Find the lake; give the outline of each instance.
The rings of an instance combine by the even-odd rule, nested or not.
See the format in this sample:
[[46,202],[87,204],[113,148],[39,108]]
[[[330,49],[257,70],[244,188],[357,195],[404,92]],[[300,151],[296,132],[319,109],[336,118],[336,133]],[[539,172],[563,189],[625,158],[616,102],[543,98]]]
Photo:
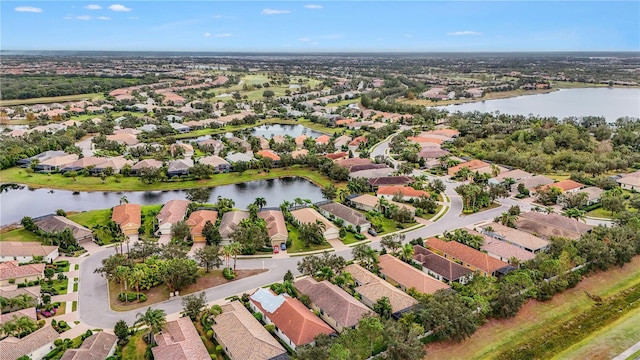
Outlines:
[[[260,136],[269,139],[276,135],[281,135],[283,136],[288,135],[295,138],[300,135],[305,134],[310,137],[316,138],[325,134],[321,132],[308,128],[302,125],[272,124],[265,124],[250,129],[250,134],[253,136]],[[188,140],[200,141],[210,139],[211,135],[206,135],[191,139]],[[232,132],[228,132],[223,135],[229,137],[233,136]]]
[[459,111],[464,112],[478,111],[483,112],[493,112],[498,111],[505,114],[520,115],[527,115],[532,114],[561,119],[572,116],[580,117],[585,116],[603,116],[608,122],[612,122],[621,117],[631,117],[640,118],[640,89],[636,88],[580,88],[578,89],[563,89],[554,92],[543,94],[521,96],[512,98],[489,100],[479,102],[445,106],[441,107],[451,112]]
[[[121,197],[125,195],[130,203],[138,203],[144,205],[161,204],[173,199],[186,199],[185,191],[181,190],[137,192],[81,192],[75,195],[72,191],[44,189],[30,189],[25,186],[20,189],[8,190],[0,194],[0,226],[18,222],[25,216],[36,217],[54,213],[60,208],[66,211],[80,211],[109,208],[118,205]],[[267,207],[277,207],[285,200],[292,202],[296,198],[309,199],[314,202],[323,200],[320,187],[303,178],[295,177],[254,181],[232,185],[225,185],[211,188],[211,196],[209,202],[215,202],[217,197],[220,196],[233,199],[237,208],[245,208],[258,197],[264,197],[267,201]]]

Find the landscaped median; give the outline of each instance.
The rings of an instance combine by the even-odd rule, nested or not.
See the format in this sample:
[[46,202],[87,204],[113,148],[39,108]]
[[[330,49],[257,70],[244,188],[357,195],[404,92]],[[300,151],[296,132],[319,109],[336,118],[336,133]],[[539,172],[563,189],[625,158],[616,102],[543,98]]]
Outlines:
[[108,178],[104,184],[100,177],[88,176],[78,176],[75,181],[72,177],[65,177],[60,174],[28,174],[25,169],[16,167],[0,171],[0,177],[3,183],[13,183],[22,184],[35,188],[48,188],[77,191],[140,191],[163,190],[176,190],[201,187],[212,187],[224,185],[243,183],[251,181],[288,177],[302,177],[320,186],[325,187],[335,182],[317,172],[307,168],[298,166],[294,166],[287,168],[279,168],[271,169],[267,172],[260,170],[248,170],[242,173],[232,172],[212,175],[211,179],[176,181],[158,182],[152,185],[143,184],[137,177],[122,177],[118,182],[112,177]]

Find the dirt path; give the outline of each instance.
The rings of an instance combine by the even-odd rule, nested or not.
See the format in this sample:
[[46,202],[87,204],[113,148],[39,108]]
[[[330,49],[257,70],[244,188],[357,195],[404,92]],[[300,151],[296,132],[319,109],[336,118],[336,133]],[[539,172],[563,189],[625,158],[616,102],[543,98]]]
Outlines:
[[490,320],[484,325],[470,338],[460,343],[451,343],[445,342],[427,345],[427,359],[479,359],[490,358],[499,351],[504,350],[505,346],[519,342],[526,338],[528,333],[542,330],[547,327],[563,321],[567,316],[579,313],[591,305],[592,301],[585,295],[584,291],[603,297],[607,297],[639,281],[640,277],[640,256],[636,256],[631,263],[626,264],[623,268],[614,267],[605,272],[600,272],[585,278],[574,288],[554,296],[552,300],[545,302],[530,300],[524,305],[516,317],[504,320]]

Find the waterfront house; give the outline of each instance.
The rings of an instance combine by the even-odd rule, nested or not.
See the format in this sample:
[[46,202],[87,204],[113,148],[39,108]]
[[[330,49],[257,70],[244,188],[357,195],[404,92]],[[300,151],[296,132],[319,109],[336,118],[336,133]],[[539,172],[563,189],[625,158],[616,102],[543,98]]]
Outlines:
[[29,262],[33,260],[35,256],[40,256],[44,262],[49,263],[56,259],[59,255],[58,246],[51,246],[43,245],[39,242],[26,242],[0,241],[0,262],[10,261]]
[[370,228],[371,224],[364,215],[357,211],[342,204],[334,202],[329,203],[318,206],[319,212],[330,219],[335,218],[343,220],[345,228],[350,226],[355,229],[360,228],[360,232],[366,232]]
[[215,172],[221,173],[223,172],[227,172],[231,170],[231,164],[224,159],[216,155],[212,155],[199,159],[199,164],[209,165],[213,167]]
[[134,175],[140,175],[142,171],[142,169],[147,168],[158,169],[162,167],[163,166],[163,162],[158,160],[152,159],[144,159],[132,166],[131,170],[131,174]]
[[93,235],[91,230],[63,216],[52,215],[36,220],[35,223],[39,229],[48,233],[56,233],[61,232],[66,229],[70,229],[77,244],[93,240]]
[[112,211],[112,215],[111,220],[118,224],[125,235],[137,235],[140,228],[142,224],[141,219],[141,204],[131,204],[127,203],[114,206]]
[[192,236],[194,242],[206,242],[206,238],[202,231],[206,223],[210,222],[215,226],[218,216],[218,212],[213,210],[199,210],[191,213],[186,223],[191,228],[190,232]]
[[173,225],[183,220],[186,214],[190,201],[186,200],[170,200],[163,206],[160,212],[157,216],[158,222],[158,229],[156,234],[166,235],[171,234],[171,229]]
[[268,236],[269,236],[272,246],[280,246],[286,243],[288,239],[288,233],[285,220],[282,211],[276,210],[264,210],[257,213],[258,217],[264,219],[266,223]]
[[249,218],[249,213],[246,211],[235,211],[229,211],[223,214],[219,226],[219,231],[221,238],[221,245],[226,245],[230,244],[233,240],[232,235],[239,225],[241,221]]
[[326,239],[339,239],[339,228],[332,223],[315,210],[311,208],[302,208],[291,211],[291,215],[300,223],[306,224],[310,224],[318,222],[324,224],[325,228],[323,235]]
[[77,160],[79,156],[76,154],[67,155],[55,157],[45,160],[36,165],[34,170],[37,172],[43,172],[47,173],[56,172],[63,168],[67,165]]
[[185,176],[189,174],[189,170],[195,165],[192,159],[179,159],[177,160],[173,160],[168,163],[167,174],[169,178],[176,176]]

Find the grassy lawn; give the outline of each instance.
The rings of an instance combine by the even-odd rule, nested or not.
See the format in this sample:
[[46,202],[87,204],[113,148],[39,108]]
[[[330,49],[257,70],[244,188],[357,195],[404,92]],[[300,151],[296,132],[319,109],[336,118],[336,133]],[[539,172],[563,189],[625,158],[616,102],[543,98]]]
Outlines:
[[611,212],[602,208],[597,208],[586,213],[585,216],[590,217],[611,219],[613,215],[612,214]]
[[354,234],[350,232],[347,232],[345,237],[342,239],[340,240],[346,245],[348,245],[357,242],[362,240],[360,240],[356,239]]
[[66,302],[61,302],[59,306],[56,311],[56,313],[54,316],[64,315],[66,312]]
[[[103,184],[99,177],[78,177],[76,182],[71,178],[67,178],[59,174],[48,175],[40,174],[27,175],[22,168],[12,168],[0,171],[0,177],[4,182],[24,184],[36,188],[49,188],[80,191],[141,191],[164,190],[175,190],[202,187],[213,187],[223,185],[242,183],[250,181],[286,177],[302,177],[318,185],[325,187],[334,182],[318,172],[305,167],[294,166],[287,168],[276,168],[266,172],[259,170],[249,170],[242,173],[225,173],[213,175],[211,179],[165,182],[157,183],[151,186],[144,184],[136,177],[130,177],[122,178],[120,183],[116,183],[112,176]],[[343,184],[336,184],[337,188]]]
[[367,218],[379,229],[382,228],[382,231],[378,231],[378,235],[382,235],[387,233],[394,232],[398,230],[397,223],[393,220],[387,218],[381,215],[373,217],[367,214]]
[[616,321],[613,322],[562,352],[554,356],[553,359],[611,359],[635,344],[640,338],[640,308],[636,308]]
[[434,213],[433,214],[427,213],[423,213],[423,217],[422,215],[421,218],[426,220],[430,220],[439,213],[443,206],[442,205],[438,205]]
[[[570,320],[575,316],[593,307],[594,303],[585,293],[586,290],[591,294],[606,298],[640,284],[640,256],[636,256],[631,263],[626,264],[623,268],[614,267],[606,272],[597,273],[585,278],[574,288],[555,295],[552,300],[545,302],[529,300],[514,318],[501,320],[490,320],[483,326],[470,338],[460,343],[441,342],[428,345],[427,349],[430,359],[483,359],[495,357],[498,352],[515,348],[538,336],[548,333],[550,329],[560,326]],[[623,323],[626,317],[619,320]]]
[[66,294],[68,291],[67,285],[68,287],[68,281],[69,280],[65,279],[63,280],[53,280],[53,286],[52,284],[53,289],[57,291],[59,295]]
[[140,331],[130,337],[128,344],[120,350],[121,354],[121,359],[132,360],[145,360],[145,353],[147,346],[143,338],[144,334],[144,331]]
[[72,101],[86,99],[96,100],[105,98],[102,93],[89,93],[87,94],[69,95],[65,96],[51,97],[46,97],[27,99],[20,99],[6,100],[0,101],[0,106],[7,106],[37,104],[44,104],[51,103]]
[[73,301],[72,304],[72,312],[78,311],[77,310],[77,301]]
[[638,360],[640,357],[640,350],[636,352],[629,356],[626,360]]
[[80,268],[79,264],[75,264],[74,269],[75,270],[77,270],[75,271],[79,270],[79,266]]
[[68,215],[67,217],[71,220],[76,222],[79,224],[91,229],[96,225],[101,224],[101,225],[106,224],[111,220],[111,209],[102,209],[98,210],[92,210]]
[[78,290],[78,284],[77,279],[76,277],[73,288],[73,292],[77,292]]
[[39,242],[40,238],[34,233],[24,229],[16,229],[4,233],[0,233],[0,241],[28,242]]
[[305,245],[303,241],[299,239],[299,234],[297,229],[293,225],[287,224],[287,229],[289,233],[289,238],[291,241],[291,246],[287,250],[288,253],[295,253],[311,251],[327,249],[331,248],[331,245],[327,243],[319,245],[311,244],[307,247]]

